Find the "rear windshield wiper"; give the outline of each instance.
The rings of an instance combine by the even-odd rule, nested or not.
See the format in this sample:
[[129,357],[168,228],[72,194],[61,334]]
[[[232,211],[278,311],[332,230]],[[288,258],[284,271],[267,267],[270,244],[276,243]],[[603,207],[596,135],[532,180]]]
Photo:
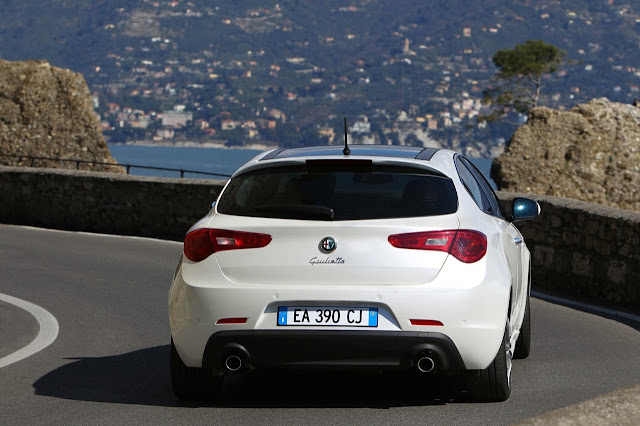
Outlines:
[[261,205],[256,207],[256,211],[274,213],[282,213],[290,215],[316,218],[329,220],[333,220],[335,216],[334,211],[332,208],[324,206],[301,204],[268,204],[266,205]]

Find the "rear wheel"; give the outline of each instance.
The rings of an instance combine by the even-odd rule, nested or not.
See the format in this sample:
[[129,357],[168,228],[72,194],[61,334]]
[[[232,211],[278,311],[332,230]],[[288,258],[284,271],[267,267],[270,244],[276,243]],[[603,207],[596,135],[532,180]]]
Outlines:
[[470,389],[473,400],[480,402],[499,402],[507,400],[510,396],[511,386],[510,378],[511,368],[510,329],[509,325],[507,324],[501,345],[496,356],[493,361],[486,369],[470,372]]
[[209,400],[214,399],[220,396],[223,380],[223,376],[214,376],[211,369],[201,368],[187,367],[179,356],[172,339],[171,341],[170,365],[172,386],[174,394],[181,400]]
[[530,353],[531,337],[530,310],[530,297],[531,296],[527,295],[523,320],[520,331],[520,334],[516,342],[513,357],[516,359],[523,359],[528,357]]

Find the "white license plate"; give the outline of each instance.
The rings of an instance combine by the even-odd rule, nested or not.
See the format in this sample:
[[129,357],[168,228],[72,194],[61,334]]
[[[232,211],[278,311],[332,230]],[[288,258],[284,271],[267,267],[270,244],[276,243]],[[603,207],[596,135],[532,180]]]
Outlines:
[[278,326],[334,326],[357,327],[378,327],[378,308],[332,307],[320,307],[280,306],[278,309]]

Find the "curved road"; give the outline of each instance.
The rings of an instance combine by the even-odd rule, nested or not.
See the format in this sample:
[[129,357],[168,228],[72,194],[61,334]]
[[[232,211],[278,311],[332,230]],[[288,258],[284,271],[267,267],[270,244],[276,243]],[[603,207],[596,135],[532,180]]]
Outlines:
[[[532,303],[533,327],[533,350],[530,358],[513,362],[513,394],[506,403],[476,404],[467,402],[457,383],[424,376],[260,375],[234,378],[225,383],[226,397],[216,404],[182,404],[171,393],[168,368],[169,334],[167,315],[167,291],[182,245],[165,241],[53,231],[0,225],[0,292],[36,304],[53,314],[59,323],[59,336],[49,347],[27,358],[0,369],[0,424],[278,424],[282,425],[327,424],[509,424],[619,388],[640,382],[640,332],[623,324],[535,299]],[[29,313],[0,300],[0,359],[32,342],[38,332],[38,323]]]

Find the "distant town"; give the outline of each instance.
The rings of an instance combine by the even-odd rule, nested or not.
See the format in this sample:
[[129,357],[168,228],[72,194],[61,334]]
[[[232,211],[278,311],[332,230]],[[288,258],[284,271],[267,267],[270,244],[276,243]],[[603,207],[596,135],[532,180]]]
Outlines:
[[[363,33],[342,28],[335,33],[315,34],[313,38],[301,36],[301,24],[294,21],[284,6],[229,11],[220,6],[182,1],[162,2],[143,0],[144,8],[119,11],[120,20],[104,24],[104,32],[122,32],[130,43],[109,53],[86,74],[104,133],[111,143],[188,143],[233,146],[339,143],[342,133],[342,116],[348,117],[349,131],[356,142],[448,147],[464,150],[469,156],[490,157],[499,154],[515,124],[524,122],[526,117],[513,117],[512,124],[490,124],[476,120],[489,108],[483,102],[483,94],[495,72],[485,41],[509,36],[517,25],[525,25],[528,18],[511,14],[489,25],[475,23],[458,27],[455,33],[439,38],[428,36],[416,22],[398,26],[378,44],[363,43]],[[568,40],[575,65],[560,70],[543,94],[543,105],[563,110],[593,97],[605,96],[627,102],[640,97],[640,66],[626,64],[624,54],[610,54],[601,62],[602,50],[611,49],[594,41],[581,44]],[[604,20],[612,10],[627,21],[640,26],[640,13],[624,6],[602,12],[566,10],[563,16],[540,10],[534,19],[552,33],[559,19],[566,25],[586,29]],[[190,28],[205,21],[213,27],[202,32],[216,40],[201,50],[199,40],[188,40],[184,29],[180,41],[168,36],[179,28]],[[334,7],[326,12],[347,21],[367,13],[368,1],[346,6]],[[280,36],[291,55],[278,56],[258,42],[249,45],[246,40]],[[342,55],[351,50],[363,52],[347,59],[337,55],[338,66],[331,67],[323,53],[336,51]],[[611,87],[593,86],[606,65],[606,74],[618,76]],[[234,47],[231,51],[220,47],[224,35]]]

